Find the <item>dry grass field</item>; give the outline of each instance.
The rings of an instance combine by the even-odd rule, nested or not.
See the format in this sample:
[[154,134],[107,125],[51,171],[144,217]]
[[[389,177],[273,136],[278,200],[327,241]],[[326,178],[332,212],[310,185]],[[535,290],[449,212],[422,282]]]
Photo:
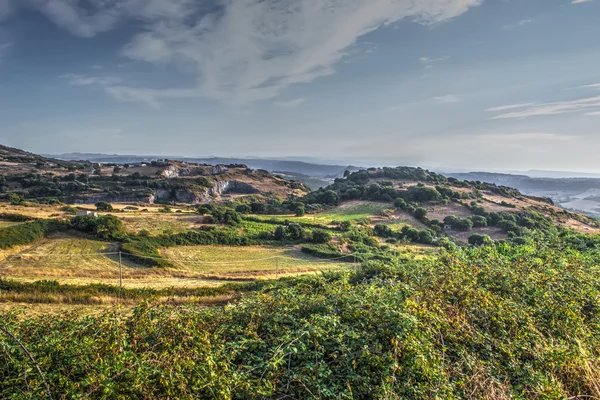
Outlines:
[[274,278],[279,270],[279,276],[306,273],[311,273],[340,268],[346,268],[352,264],[348,263],[318,259],[304,254],[296,247],[276,247],[254,246],[241,247],[221,246],[179,246],[162,249],[161,254],[182,271],[189,271],[217,279],[249,279]]

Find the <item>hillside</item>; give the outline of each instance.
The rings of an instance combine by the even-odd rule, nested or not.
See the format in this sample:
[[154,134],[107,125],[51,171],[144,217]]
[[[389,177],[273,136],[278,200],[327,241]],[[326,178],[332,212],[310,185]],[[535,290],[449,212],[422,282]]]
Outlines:
[[464,241],[474,233],[487,235],[494,239],[503,239],[528,235],[528,231],[540,229],[544,225],[570,229],[585,233],[599,233],[598,221],[588,217],[568,211],[554,205],[551,199],[524,195],[514,188],[489,183],[462,181],[418,168],[398,167],[392,168],[371,169],[353,173],[344,179],[337,179],[334,184],[309,194],[304,200],[309,203],[324,203],[341,207],[347,202],[373,201],[387,205],[389,212],[373,222],[389,225],[403,223],[419,228],[429,228],[439,233],[441,230]]
[[102,201],[121,203],[175,203],[200,204],[234,198],[245,195],[254,195],[285,199],[290,196],[302,196],[308,191],[303,184],[272,175],[265,170],[253,170],[242,164],[212,165],[169,160],[164,160],[121,165],[57,160],[10,148],[2,147],[0,166],[0,195],[8,199],[13,193],[26,199],[34,199],[44,202],[59,202],[85,204],[92,204]]
[[483,172],[471,172],[469,173],[455,173],[447,175],[462,180],[477,181],[488,182],[513,187],[528,195],[548,197],[563,208],[582,213],[596,217],[600,217],[600,198],[597,196],[600,191],[600,179],[596,177],[565,177],[561,178],[541,177],[535,177],[523,175],[504,174]]

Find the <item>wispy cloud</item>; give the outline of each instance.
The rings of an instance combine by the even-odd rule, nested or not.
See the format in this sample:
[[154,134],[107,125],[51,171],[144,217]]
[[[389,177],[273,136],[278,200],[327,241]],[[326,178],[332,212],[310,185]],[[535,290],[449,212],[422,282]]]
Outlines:
[[497,107],[487,109],[486,111],[490,112],[494,112],[505,111],[514,109],[523,108],[529,106],[535,105],[537,103],[523,103],[519,104],[508,105]]
[[296,108],[305,103],[307,99],[303,98],[299,98],[293,100],[287,101],[283,101],[275,102],[274,104],[279,107],[290,108]]
[[515,24],[504,25],[502,28],[503,29],[514,29],[516,28],[525,26],[530,24],[533,23],[533,20],[529,19],[524,19]]
[[205,3],[192,0],[116,0],[91,2],[85,6],[74,0],[27,0],[56,23],[78,36],[89,37],[114,28],[119,23],[127,19],[141,20],[145,31],[137,35],[124,47],[123,54],[133,60],[180,67],[192,77],[192,89],[171,89],[129,88],[128,98],[143,98],[150,104],[155,104],[178,93],[188,96],[212,98],[227,104],[241,105],[276,97],[291,85],[309,82],[335,73],[335,67],[350,51],[360,37],[379,28],[404,19],[424,24],[432,24],[456,17],[481,4],[483,0],[432,0],[416,2],[412,0],[302,0],[248,0],[222,1],[210,10]]
[[438,103],[441,104],[457,103],[461,101],[460,100],[459,98],[453,95],[443,95],[445,96],[434,97],[433,100]]
[[597,112],[592,112],[584,114],[587,116],[600,116],[600,111],[595,111]]
[[442,62],[450,59],[452,57],[448,56],[444,56],[436,58],[424,57],[419,58],[420,62],[425,65],[425,68],[432,68],[434,64]]
[[506,113],[502,113],[491,118],[492,119],[519,119],[542,116],[556,115],[583,111],[587,111],[591,109],[600,108],[600,96],[585,98],[575,100],[555,102],[545,103],[539,103],[505,106],[488,109],[487,111],[511,111]]
[[116,77],[106,76],[91,76],[72,74],[65,74],[60,77],[67,80],[69,85],[80,86],[90,86],[94,85],[103,86],[109,86],[121,83],[122,79]]
[[579,4],[592,1],[593,0],[573,0],[571,4]]
[[595,83],[597,84],[592,84],[581,86],[574,89],[581,89],[592,88],[596,88],[600,89],[600,83]]

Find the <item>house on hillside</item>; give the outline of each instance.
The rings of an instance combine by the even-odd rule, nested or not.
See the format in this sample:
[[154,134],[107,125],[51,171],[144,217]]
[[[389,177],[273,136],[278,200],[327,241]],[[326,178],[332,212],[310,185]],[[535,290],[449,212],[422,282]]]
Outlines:
[[445,224],[444,227],[444,231],[447,232],[452,232],[453,230],[453,226],[450,224]]
[[98,217],[98,213],[95,211],[89,210],[79,209],[76,211],[76,215],[79,216],[85,216],[85,215],[89,216]]

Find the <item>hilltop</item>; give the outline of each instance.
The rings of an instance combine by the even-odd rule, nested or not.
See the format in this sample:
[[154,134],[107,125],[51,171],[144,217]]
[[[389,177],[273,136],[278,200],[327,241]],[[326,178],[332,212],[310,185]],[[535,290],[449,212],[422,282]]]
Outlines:
[[438,233],[442,230],[451,235],[465,241],[473,233],[490,236],[493,240],[526,235],[526,231],[545,230],[544,226],[552,226],[571,229],[584,233],[599,233],[598,220],[557,207],[551,199],[543,197],[527,196],[516,189],[505,186],[477,181],[463,181],[419,168],[404,167],[390,168],[373,168],[348,174],[346,178],[338,179],[331,185],[309,194],[304,200],[309,203],[323,203],[343,207],[349,203],[374,202],[387,205],[388,211],[372,222],[390,225],[402,223],[418,228],[430,228]]
[[126,164],[105,164],[86,161],[64,161],[46,157],[7,147],[0,147],[0,193],[6,198],[13,194],[44,202],[59,202],[86,204],[91,204],[103,201],[119,203],[174,203],[201,204],[244,195],[254,195],[284,199],[290,196],[302,196],[309,190],[301,183],[273,175],[263,170],[253,170],[242,164],[223,164],[213,165],[171,160],[159,160]]

